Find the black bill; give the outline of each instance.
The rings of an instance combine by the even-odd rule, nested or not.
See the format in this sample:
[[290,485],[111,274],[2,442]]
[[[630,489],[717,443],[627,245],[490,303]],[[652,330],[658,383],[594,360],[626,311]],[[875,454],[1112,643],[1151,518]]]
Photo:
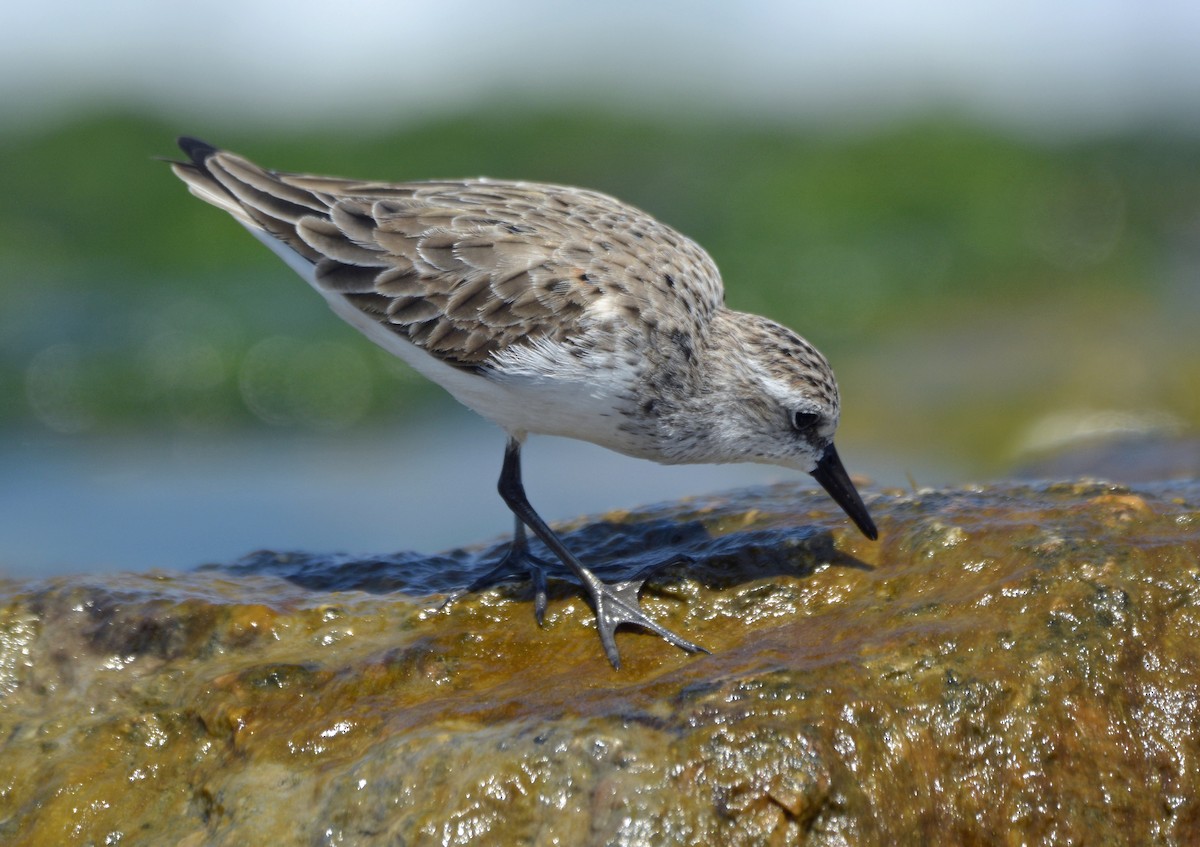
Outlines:
[[830,443],[814,470],[810,472],[813,477],[846,513],[867,538],[873,540],[878,539],[877,529],[853,483],[850,479],[832,443]]

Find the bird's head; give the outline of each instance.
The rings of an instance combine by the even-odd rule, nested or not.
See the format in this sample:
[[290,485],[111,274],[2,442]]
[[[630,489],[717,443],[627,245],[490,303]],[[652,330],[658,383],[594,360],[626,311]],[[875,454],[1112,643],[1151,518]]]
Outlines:
[[875,539],[878,531],[833,446],[840,413],[838,389],[828,362],[811,344],[787,328],[760,316],[728,311],[723,317],[726,326],[717,329],[728,336],[710,349],[722,351],[707,370],[715,375],[709,400],[717,413],[713,436],[714,446],[726,455],[720,460],[765,463],[790,467],[811,474],[868,538]]

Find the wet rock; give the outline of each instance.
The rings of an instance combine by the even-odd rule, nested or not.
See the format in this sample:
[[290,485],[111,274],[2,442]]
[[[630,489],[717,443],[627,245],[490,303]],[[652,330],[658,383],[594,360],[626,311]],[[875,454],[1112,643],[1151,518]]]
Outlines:
[[568,582],[554,582],[545,628],[536,627],[526,585],[487,591],[440,611],[440,593],[463,586],[485,565],[488,550],[359,558],[265,552],[191,573],[86,576],[0,587],[0,844],[285,844],[1040,844],[1197,843],[1200,825],[1200,482],[1123,486],[1094,483],[1000,485],[956,490],[877,493],[868,498],[883,535],[876,545],[857,536],[819,493],[780,487],[676,504],[579,525],[566,540],[610,579],[683,554],[693,561],[659,572],[642,596],[653,616],[714,652],[692,657],[636,630],[617,635],[625,666],[617,673],[604,660],[586,604]]

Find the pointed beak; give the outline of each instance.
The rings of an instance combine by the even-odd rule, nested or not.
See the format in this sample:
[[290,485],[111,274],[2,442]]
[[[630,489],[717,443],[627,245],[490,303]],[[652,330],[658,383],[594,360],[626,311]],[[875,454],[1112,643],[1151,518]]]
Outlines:
[[860,496],[848,475],[832,443],[830,443],[821,459],[810,473],[832,498],[846,513],[867,538],[875,541],[878,536],[877,530]]

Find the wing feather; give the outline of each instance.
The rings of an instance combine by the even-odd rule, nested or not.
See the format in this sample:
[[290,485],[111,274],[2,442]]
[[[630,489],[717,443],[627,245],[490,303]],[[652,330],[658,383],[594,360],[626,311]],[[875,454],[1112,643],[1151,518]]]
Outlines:
[[685,309],[656,308],[660,315],[678,313],[700,321],[719,307],[724,296],[716,267],[697,245],[645,214],[604,195],[562,186],[480,180],[388,184],[268,171],[235,154],[187,138],[180,143],[193,161],[173,163],[173,169],[197,196],[229,212],[247,226],[265,230],[314,266],[312,283],[326,295],[340,297],[438,359],[467,370],[486,366],[491,357],[514,346],[533,345],[543,340],[567,341],[587,328],[618,320],[633,321],[643,307],[661,307],[665,298],[683,298]]

